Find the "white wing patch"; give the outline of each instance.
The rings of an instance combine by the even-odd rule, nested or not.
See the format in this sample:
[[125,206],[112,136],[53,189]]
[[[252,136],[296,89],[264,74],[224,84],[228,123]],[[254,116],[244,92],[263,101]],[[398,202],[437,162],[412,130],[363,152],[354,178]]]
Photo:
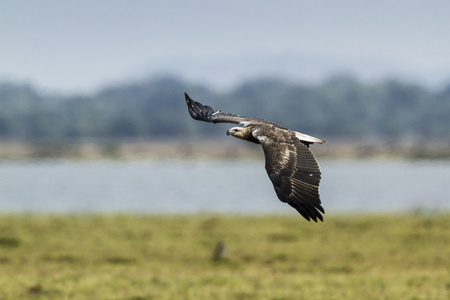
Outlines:
[[252,131],[252,133],[253,137],[257,139],[260,143],[260,144],[264,145],[268,145],[274,143],[273,139],[270,138],[263,134],[260,134],[260,130],[257,128]]
[[263,142],[267,140],[267,137],[265,136],[259,135],[260,130],[258,128],[254,128],[252,132],[252,136],[257,139],[261,142]]
[[288,147],[287,146],[282,154],[282,163],[283,165],[287,165],[287,164],[289,160],[291,151],[290,151]]

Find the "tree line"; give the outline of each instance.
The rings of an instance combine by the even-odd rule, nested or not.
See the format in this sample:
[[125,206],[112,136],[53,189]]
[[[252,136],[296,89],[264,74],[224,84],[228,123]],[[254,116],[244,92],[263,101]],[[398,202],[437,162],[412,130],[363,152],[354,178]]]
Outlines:
[[193,99],[218,109],[242,115],[258,117],[278,123],[295,130],[325,138],[329,137],[354,139],[359,138],[402,139],[413,138],[450,141],[450,85],[440,90],[433,90],[417,84],[395,80],[386,80],[373,83],[364,83],[348,76],[335,76],[319,84],[308,84],[276,78],[261,78],[247,81],[227,91],[218,92],[206,85],[196,84],[174,77],[165,77],[144,81],[110,86],[90,95],[75,95],[63,96],[42,92],[30,85],[0,82],[0,138],[24,140],[63,140],[141,138],[152,139],[192,137],[209,137],[214,134],[223,133],[223,127],[206,125],[191,119],[187,111],[183,93],[187,91]]

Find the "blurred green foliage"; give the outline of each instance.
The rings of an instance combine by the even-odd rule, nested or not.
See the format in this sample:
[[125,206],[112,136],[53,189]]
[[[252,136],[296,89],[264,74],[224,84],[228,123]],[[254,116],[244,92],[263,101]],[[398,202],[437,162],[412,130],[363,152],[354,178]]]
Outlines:
[[310,85],[273,78],[264,78],[245,82],[231,90],[219,93],[204,85],[195,85],[174,77],[164,77],[146,81],[114,85],[91,95],[72,95],[66,96],[43,93],[31,86],[0,82],[0,137],[23,140],[51,140],[60,139],[73,140],[99,138],[155,138],[210,135],[218,133],[218,126],[206,126],[191,119],[185,105],[183,92],[189,93],[193,99],[221,110],[243,115],[264,118],[284,125],[292,129],[321,137],[358,138],[362,137],[395,139],[410,138],[441,140],[448,141],[450,137],[450,85],[438,91],[428,89],[420,85],[393,80],[388,80],[375,83],[363,83],[349,76],[336,76],[320,84]]

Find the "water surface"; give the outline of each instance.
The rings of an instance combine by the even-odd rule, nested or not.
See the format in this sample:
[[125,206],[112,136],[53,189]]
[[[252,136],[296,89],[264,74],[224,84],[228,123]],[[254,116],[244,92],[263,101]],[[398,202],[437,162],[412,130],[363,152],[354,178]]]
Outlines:
[[[205,212],[246,214],[297,213],[292,208],[278,200],[264,168],[264,162],[259,160],[163,161],[50,161],[0,162],[0,212],[43,213],[143,213],[150,214],[173,213],[201,213]],[[320,192],[323,205],[327,213],[358,212],[400,212],[420,209],[434,211],[450,210],[450,161],[418,161],[414,162],[374,160],[320,160],[323,175]]]

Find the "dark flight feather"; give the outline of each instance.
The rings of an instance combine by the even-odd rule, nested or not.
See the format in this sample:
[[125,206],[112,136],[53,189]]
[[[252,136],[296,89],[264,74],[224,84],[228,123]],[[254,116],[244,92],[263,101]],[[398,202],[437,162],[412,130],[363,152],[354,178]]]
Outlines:
[[278,197],[282,201],[287,203],[293,207],[304,217],[309,221],[310,218],[317,222],[317,219],[323,220],[320,212],[324,213],[319,194],[319,186],[321,178],[321,171],[311,151],[292,133],[280,133],[272,130],[264,133],[265,139],[261,142],[265,155],[267,173],[273,184]]

